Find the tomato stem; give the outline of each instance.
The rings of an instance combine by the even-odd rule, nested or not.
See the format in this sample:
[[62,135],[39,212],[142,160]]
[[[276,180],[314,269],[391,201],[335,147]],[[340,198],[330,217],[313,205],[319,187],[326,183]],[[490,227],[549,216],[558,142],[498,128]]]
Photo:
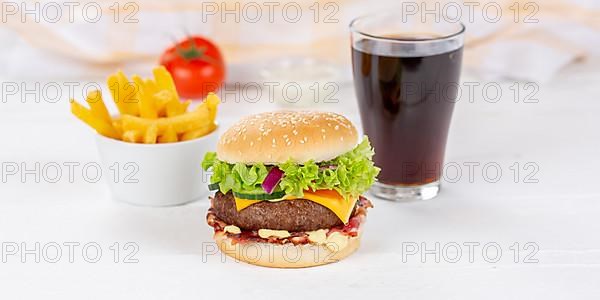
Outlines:
[[190,48],[185,49],[181,47],[176,45],[176,49],[177,53],[187,61],[198,60],[213,64],[215,61],[214,59],[204,54],[208,48],[204,46],[198,48],[194,40],[190,40],[191,44]]

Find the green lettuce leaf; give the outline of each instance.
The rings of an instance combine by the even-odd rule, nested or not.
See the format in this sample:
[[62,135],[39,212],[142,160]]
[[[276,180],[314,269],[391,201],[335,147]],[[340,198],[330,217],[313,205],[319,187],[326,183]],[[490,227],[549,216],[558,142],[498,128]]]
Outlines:
[[[355,199],[373,184],[380,169],[373,164],[372,159],[374,152],[366,135],[362,142],[352,150],[329,161],[316,163],[312,160],[299,165],[291,161],[276,165],[284,172],[284,176],[274,191],[285,191],[286,194],[298,197],[302,197],[305,190],[313,190],[328,189],[335,190],[348,200]],[[248,165],[240,163],[232,164],[218,160],[215,152],[207,152],[201,165],[204,170],[212,169],[211,183],[219,183],[220,191],[226,193],[231,190],[240,193],[264,193],[261,185],[273,165],[256,164]]]

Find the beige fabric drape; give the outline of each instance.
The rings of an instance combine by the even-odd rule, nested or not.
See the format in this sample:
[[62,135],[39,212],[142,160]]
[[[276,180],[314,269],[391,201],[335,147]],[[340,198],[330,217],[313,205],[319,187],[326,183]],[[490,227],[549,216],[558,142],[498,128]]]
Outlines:
[[[264,15],[257,23],[242,22],[236,23],[231,15],[227,16],[229,21],[223,22],[218,16],[206,16],[205,10],[207,1],[134,1],[139,9],[135,14],[136,23],[114,23],[114,11],[109,8],[115,1],[98,1],[104,7],[102,20],[97,23],[88,23],[80,18],[74,22],[60,22],[55,24],[30,22],[23,23],[15,18],[10,18],[2,25],[16,32],[32,47],[48,53],[69,58],[72,63],[86,65],[92,73],[104,73],[108,69],[134,62],[154,64],[162,50],[187,33],[202,34],[217,42],[224,53],[228,63],[247,65],[279,57],[292,56],[305,56],[325,60],[334,64],[345,65],[349,63],[349,50],[348,24],[352,18],[371,11],[401,7],[400,1],[336,1],[325,9],[330,0],[295,1],[306,15],[300,22],[292,24],[279,18],[271,24]],[[545,79],[544,74],[556,71],[566,64],[591,55],[598,55],[600,46],[600,6],[595,7],[585,6],[585,1],[559,0],[536,1],[537,11],[522,9],[531,0],[494,1],[502,7],[502,21],[491,24],[479,18],[467,26],[465,66],[481,73],[495,73],[499,76],[518,77],[523,74],[524,79]],[[549,67],[535,61],[530,68],[543,68],[536,71],[513,71],[511,59],[515,56],[514,49],[520,54],[529,50],[547,56]],[[533,24],[514,21],[514,8],[518,3],[520,19],[531,13],[540,22]],[[261,5],[262,1],[223,1],[210,2],[233,9],[236,2],[241,6],[252,2]],[[335,10],[333,17],[338,22],[328,23],[323,22],[325,16]],[[314,3],[318,3],[320,22],[314,22]],[[482,15],[480,9],[486,2],[480,1],[481,5],[475,8],[475,15]],[[523,58],[525,62],[538,59],[540,55]],[[121,18],[130,11],[121,8],[120,13]],[[413,1],[418,4],[427,3],[432,4],[436,1]],[[275,9],[275,16],[283,13]],[[516,68],[522,67],[523,61]]]

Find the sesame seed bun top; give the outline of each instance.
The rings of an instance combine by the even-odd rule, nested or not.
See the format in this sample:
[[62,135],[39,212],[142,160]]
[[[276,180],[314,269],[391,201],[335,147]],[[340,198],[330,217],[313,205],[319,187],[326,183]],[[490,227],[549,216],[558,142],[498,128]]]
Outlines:
[[332,159],[353,149],[358,141],[357,130],[349,120],[341,115],[329,112],[301,111],[279,111],[257,114],[246,117],[237,122],[221,135],[217,145],[217,159],[231,163],[243,163],[247,164],[256,163],[273,164],[284,163],[290,159],[298,164],[311,160],[318,162]]

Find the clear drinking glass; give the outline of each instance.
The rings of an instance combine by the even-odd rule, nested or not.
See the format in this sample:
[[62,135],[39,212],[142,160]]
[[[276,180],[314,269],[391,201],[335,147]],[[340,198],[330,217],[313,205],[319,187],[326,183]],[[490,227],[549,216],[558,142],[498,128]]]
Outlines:
[[392,13],[380,13],[357,18],[351,24],[352,61],[355,87],[364,131],[369,137],[375,150],[374,163],[382,169],[371,192],[378,197],[390,200],[404,200],[427,199],[435,197],[439,193],[447,135],[455,102],[458,94],[463,48],[464,25],[440,19],[402,16]]

